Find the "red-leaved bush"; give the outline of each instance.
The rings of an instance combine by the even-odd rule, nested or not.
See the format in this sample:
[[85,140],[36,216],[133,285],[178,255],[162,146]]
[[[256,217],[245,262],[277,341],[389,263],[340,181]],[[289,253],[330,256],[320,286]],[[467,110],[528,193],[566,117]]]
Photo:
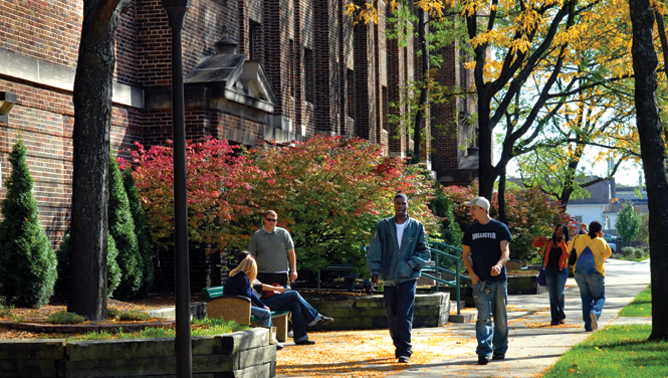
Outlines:
[[[565,224],[570,228],[572,236],[576,230],[574,219],[563,210],[557,201],[548,195],[536,189],[527,189],[512,187],[507,189],[505,196],[506,204],[506,211],[509,229],[513,238],[510,244],[510,258],[530,260],[535,259],[538,254],[536,249],[531,246],[533,240],[538,236],[544,235],[551,238],[554,229],[557,224]],[[478,195],[478,185],[475,181],[471,186],[466,187],[452,186],[444,187],[443,192],[448,199],[457,204],[463,204],[474,197]],[[469,208],[464,206],[457,206],[455,212],[455,218],[463,230],[474,221],[470,217]],[[496,191],[492,197],[490,214],[493,218],[498,219],[498,197]]]
[[[433,195],[430,179],[414,166],[405,166],[400,158],[383,156],[382,148],[361,139],[344,140],[339,137],[316,136],[305,142],[289,147],[258,149],[240,153],[225,142],[209,138],[202,141],[187,143],[189,239],[206,247],[211,253],[233,248],[245,249],[253,232],[262,226],[261,212],[272,208],[279,214],[279,225],[289,230],[293,236],[300,266],[316,270],[333,263],[353,264],[363,271],[366,253],[360,248],[369,242],[377,222],[382,218],[393,214],[392,199],[397,191],[409,194],[409,214],[424,223],[428,231],[435,235],[438,230],[438,220],[426,206]],[[162,247],[171,247],[173,228],[173,177],[171,145],[146,148],[138,144],[137,150],[132,152],[135,179],[146,210],[153,241]]]

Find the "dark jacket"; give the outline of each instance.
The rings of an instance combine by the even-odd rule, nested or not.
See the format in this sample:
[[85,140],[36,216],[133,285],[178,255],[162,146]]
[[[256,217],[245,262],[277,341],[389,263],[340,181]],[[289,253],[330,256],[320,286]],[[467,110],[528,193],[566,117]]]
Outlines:
[[238,295],[250,298],[252,303],[257,307],[264,308],[266,305],[253,293],[248,279],[246,275],[242,270],[234,276],[227,278],[224,285],[224,295]]
[[421,222],[409,217],[403,234],[402,245],[398,245],[397,241],[395,217],[390,217],[382,220],[378,223],[367,257],[367,269],[373,274],[379,274],[386,286],[395,286],[401,283],[418,279],[421,271],[431,259],[424,227]]

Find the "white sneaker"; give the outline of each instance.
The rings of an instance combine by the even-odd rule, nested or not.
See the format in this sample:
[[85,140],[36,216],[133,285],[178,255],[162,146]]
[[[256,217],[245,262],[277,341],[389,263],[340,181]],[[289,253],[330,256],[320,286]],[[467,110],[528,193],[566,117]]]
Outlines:
[[598,318],[596,314],[592,312],[590,313],[591,325],[593,331],[597,331],[599,327],[598,322]]
[[288,332],[287,336],[290,338],[294,338],[294,334],[292,330]]
[[272,342],[272,344],[274,344],[276,348],[276,350],[280,350],[284,348],[284,345],[279,342],[275,339]]

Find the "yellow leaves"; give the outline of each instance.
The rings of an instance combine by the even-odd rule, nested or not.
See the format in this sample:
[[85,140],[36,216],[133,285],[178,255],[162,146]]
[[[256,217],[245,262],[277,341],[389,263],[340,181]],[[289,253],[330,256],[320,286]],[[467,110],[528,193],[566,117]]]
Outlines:
[[[360,7],[349,0],[344,6],[345,10],[345,15],[349,16],[354,18],[354,24],[356,24],[360,21],[363,20],[366,25],[372,20],[378,24],[379,20],[378,10],[374,7],[373,3],[369,2],[365,3],[365,8]],[[396,1],[392,1],[394,2],[396,7]]]
[[435,1],[431,0],[418,0],[415,4],[416,6],[421,8],[427,13],[433,17],[442,18],[443,16],[443,12],[446,7],[450,7],[454,6],[455,1],[449,0],[439,0]]

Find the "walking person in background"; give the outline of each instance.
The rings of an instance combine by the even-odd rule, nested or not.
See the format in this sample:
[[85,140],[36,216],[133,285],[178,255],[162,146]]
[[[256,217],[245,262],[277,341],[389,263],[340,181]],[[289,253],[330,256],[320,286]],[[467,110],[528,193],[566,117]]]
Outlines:
[[565,324],[564,289],[568,277],[568,267],[569,256],[568,247],[569,237],[567,225],[561,224],[555,227],[552,237],[549,239],[544,236],[537,237],[532,244],[533,247],[543,247],[543,266],[545,269],[545,277],[550,300],[551,320],[551,325]]
[[573,239],[568,248],[569,253],[576,252],[577,258],[574,267],[574,271],[575,279],[578,285],[582,302],[582,311],[585,330],[589,332],[597,330],[599,326],[598,321],[600,318],[605,301],[605,271],[604,264],[606,259],[612,255],[612,251],[603,237],[602,227],[601,223],[597,221],[590,222],[588,235],[583,235]]
[[377,225],[367,256],[367,268],[371,274],[372,284],[377,285],[379,277],[383,279],[384,287],[384,297],[389,329],[395,348],[395,356],[400,363],[408,363],[412,352],[411,336],[416,289],[416,284],[422,270],[430,260],[430,253],[423,224],[419,221],[409,217],[407,212],[408,198],[406,194],[397,193],[393,201],[395,215],[381,220]]
[[[507,279],[505,265],[509,257],[509,243],[512,238],[507,226],[503,223],[492,219],[489,214],[490,203],[485,197],[475,197],[465,205],[470,207],[471,216],[475,222],[466,228],[462,242],[463,246],[463,260],[473,284],[473,296],[478,315],[476,325],[476,329],[478,364],[485,365],[489,362],[490,357],[494,360],[503,360],[508,347],[507,302]],[[492,327],[492,316],[495,322]]]
[[581,223],[580,226],[580,230],[578,234],[581,235],[585,235],[589,232],[587,232],[588,226],[586,223]]

